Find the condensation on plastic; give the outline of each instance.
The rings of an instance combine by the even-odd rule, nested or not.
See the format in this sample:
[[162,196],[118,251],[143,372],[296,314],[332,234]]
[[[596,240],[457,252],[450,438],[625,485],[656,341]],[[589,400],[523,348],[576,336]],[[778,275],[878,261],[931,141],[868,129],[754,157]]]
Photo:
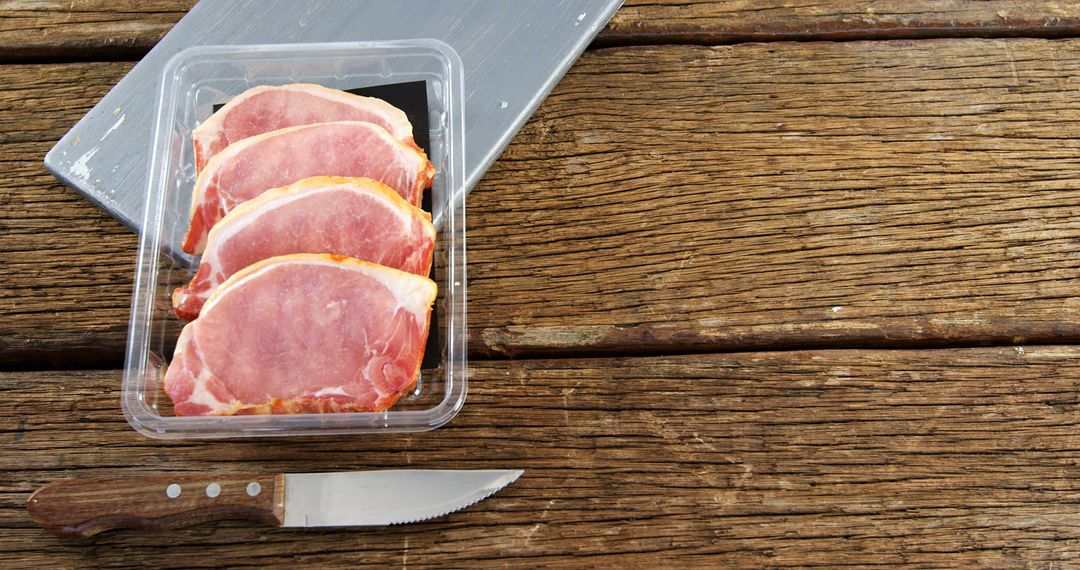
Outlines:
[[[466,300],[465,221],[463,184],[464,132],[462,113],[462,65],[452,47],[432,38],[400,41],[193,47],[177,53],[164,68],[160,84],[157,118],[137,265],[123,383],[122,406],[130,425],[147,437],[167,439],[314,435],[424,431],[436,428],[449,421],[463,405],[466,394]],[[187,225],[190,197],[196,175],[190,132],[213,113],[213,107],[255,85],[311,83],[345,89],[423,80],[427,83],[430,133],[429,157],[438,169],[432,189],[432,212],[436,225],[435,278],[440,291],[436,303],[441,349],[440,365],[422,371],[416,390],[385,412],[367,413],[179,417],[172,414],[170,401],[162,388],[164,374],[182,323],[171,312],[170,292],[190,280],[196,260],[180,252],[179,244]]]

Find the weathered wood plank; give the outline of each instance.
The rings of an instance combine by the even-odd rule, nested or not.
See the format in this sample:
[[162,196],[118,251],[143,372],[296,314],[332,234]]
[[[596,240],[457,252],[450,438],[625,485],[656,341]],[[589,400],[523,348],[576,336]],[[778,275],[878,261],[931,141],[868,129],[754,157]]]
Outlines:
[[[576,65],[469,198],[470,347],[474,354],[603,353],[839,345],[891,345],[1080,340],[1080,300],[1073,289],[1080,274],[1080,178],[1074,164],[1080,149],[1080,124],[1070,118],[1080,107],[1078,41],[1006,40],[944,40],[940,41],[631,48],[591,51]],[[58,366],[119,364],[133,266],[134,238],[44,174],[38,162],[53,139],[127,69],[127,63],[0,67],[0,81],[27,87],[0,97],[0,135],[11,174],[0,182],[1,249],[7,287],[0,287],[0,358],[9,365],[50,356]],[[633,86],[623,91],[606,88],[614,82]]]
[[121,359],[134,272],[135,235],[73,191],[62,186],[41,165],[46,152],[132,65],[125,63],[48,66],[0,66],[0,82],[11,87],[0,96],[0,154],[6,174],[0,186],[0,366],[32,364],[41,368],[70,366],[73,361],[87,366],[115,366]]
[[[816,2],[801,0],[725,0],[628,0],[598,37],[597,45],[622,45],[648,43],[696,43],[705,44],[783,40],[889,39],[939,37],[1064,37],[1080,34],[1080,2],[1064,2],[992,0],[905,1],[891,0],[870,3]],[[14,0],[0,3],[0,59],[65,57],[72,58],[136,58],[149,49],[195,4],[197,0],[159,0],[150,3],[133,0],[78,0],[72,1]]]
[[[5,373],[0,378],[0,558],[5,568],[66,567],[136,567],[152,561],[155,567],[349,565],[572,567],[607,564],[716,566],[1068,567],[1080,559],[1080,479],[1076,478],[1080,349],[1073,346],[994,349],[790,352],[628,359],[478,362],[470,368],[470,399],[448,427],[425,434],[241,442],[165,443],[144,439],[129,428],[119,413],[119,372]],[[220,470],[299,471],[411,468],[525,468],[525,477],[493,498],[436,522],[394,528],[315,532],[266,530],[241,524],[211,525],[161,536],[126,532],[106,534],[86,543],[58,539],[34,527],[23,506],[33,488],[55,478]]]
[[623,8],[617,12],[598,39],[598,45],[620,45],[650,43],[688,43],[707,44],[786,40],[834,40],[971,37],[1054,37],[1075,36],[1080,30],[1080,2],[1019,2],[1004,0],[979,1],[963,0],[930,1],[890,0],[870,2],[849,2],[801,0],[628,0]]
[[9,61],[27,58],[42,58],[61,57],[87,59],[104,57],[137,59],[152,47],[198,0],[156,0],[152,2],[137,0],[84,0],[62,1],[38,0],[12,0],[0,3],[0,57]]
[[475,351],[513,355],[577,350],[622,351],[870,344],[1011,342],[1080,339],[1080,299],[1073,290],[1080,275],[1080,178],[1073,163],[1080,152],[1079,98],[1073,96],[1080,72],[1076,41],[938,40],[931,41],[761,44],[714,48],[653,47],[612,49],[588,54],[567,76],[470,198],[470,292]]

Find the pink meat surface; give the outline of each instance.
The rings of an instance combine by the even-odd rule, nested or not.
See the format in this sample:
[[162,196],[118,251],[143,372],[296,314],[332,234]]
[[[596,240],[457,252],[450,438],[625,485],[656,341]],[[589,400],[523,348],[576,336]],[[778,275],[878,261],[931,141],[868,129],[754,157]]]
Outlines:
[[197,171],[201,171],[209,160],[229,145],[249,137],[288,127],[324,122],[347,121],[365,121],[380,125],[396,138],[416,148],[411,125],[403,111],[380,99],[355,95],[342,91],[311,84],[294,84],[279,86],[260,86],[249,89],[231,100],[192,132],[196,158]]
[[235,274],[210,297],[199,318],[184,327],[165,377],[165,390],[172,399],[176,415],[215,415],[383,411],[415,386],[423,354],[436,287],[432,280],[359,260],[330,255],[299,254],[272,258],[255,264]]
[[201,255],[210,229],[235,206],[258,196],[266,190],[283,186],[312,176],[343,176],[372,178],[392,188],[411,204],[419,206],[423,189],[430,185],[434,175],[434,167],[424,154],[394,138],[384,129],[372,123],[347,121],[292,127],[250,137],[230,145],[211,160],[197,178],[192,196],[190,224],[183,243],[184,252]]
[[197,272],[189,285],[174,292],[173,302],[177,315],[187,320],[195,318],[212,291],[234,273],[258,261],[272,257],[297,253],[329,253],[357,258],[426,277],[431,267],[435,236],[429,214],[407,203],[389,187],[368,178],[312,177],[282,188],[270,190],[232,210],[211,231]]

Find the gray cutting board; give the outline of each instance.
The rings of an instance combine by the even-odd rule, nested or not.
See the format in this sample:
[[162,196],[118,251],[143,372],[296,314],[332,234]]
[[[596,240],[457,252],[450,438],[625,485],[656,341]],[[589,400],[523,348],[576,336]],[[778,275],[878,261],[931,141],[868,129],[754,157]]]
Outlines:
[[448,43],[460,54],[464,66],[465,190],[471,189],[545,97],[623,2],[620,0],[201,0],[113,89],[50,150],[45,159],[46,169],[138,232],[142,220],[159,77],[166,61],[180,50],[193,45],[218,45],[438,38]]

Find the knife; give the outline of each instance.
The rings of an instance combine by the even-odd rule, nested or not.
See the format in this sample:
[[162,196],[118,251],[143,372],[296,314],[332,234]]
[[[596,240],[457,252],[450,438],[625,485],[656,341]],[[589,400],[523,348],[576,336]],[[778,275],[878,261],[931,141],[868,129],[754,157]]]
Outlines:
[[323,527],[389,525],[422,521],[454,512],[486,498],[517,479],[524,472],[520,470],[385,470],[377,471],[294,474],[179,475],[104,479],[70,479],[54,481],[40,488],[29,498],[27,506],[32,519],[47,530],[63,536],[87,537],[111,529],[169,529],[222,520],[244,520],[282,527]]

